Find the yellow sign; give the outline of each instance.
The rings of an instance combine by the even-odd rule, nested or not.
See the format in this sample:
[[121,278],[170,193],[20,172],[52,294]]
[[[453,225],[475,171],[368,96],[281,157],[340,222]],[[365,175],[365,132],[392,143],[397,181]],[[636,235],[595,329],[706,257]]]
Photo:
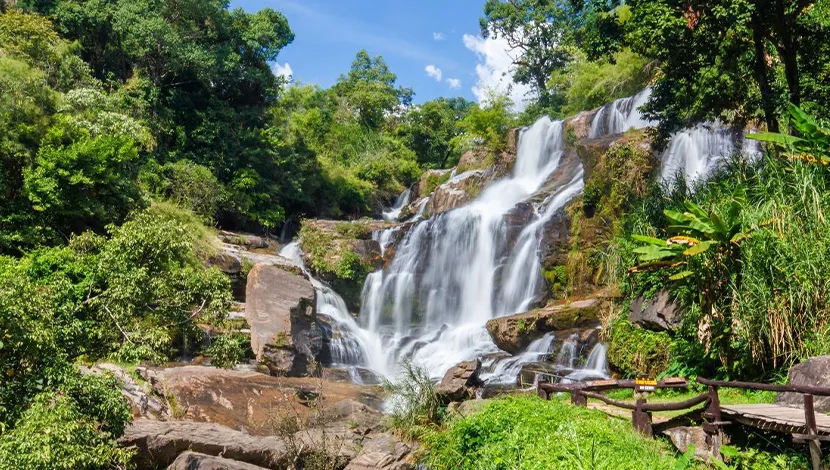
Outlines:
[[655,386],[657,385],[657,381],[652,379],[635,379],[635,385],[642,386]]

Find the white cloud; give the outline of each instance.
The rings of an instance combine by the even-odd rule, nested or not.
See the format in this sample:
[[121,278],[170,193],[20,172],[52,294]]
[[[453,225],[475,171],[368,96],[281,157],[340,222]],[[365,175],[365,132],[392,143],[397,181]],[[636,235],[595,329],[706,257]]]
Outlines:
[[425,72],[426,70],[427,75],[433,78],[437,81],[440,82],[442,78],[442,70],[434,65],[430,64],[425,67]]
[[490,37],[486,39],[476,35],[466,34],[463,37],[464,46],[471,51],[476,53],[478,57],[478,63],[476,67],[477,83],[470,89],[481,104],[487,101],[488,90],[494,90],[499,93],[507,93],[515,104],[516,110],[523,110],[530,98],[528,94],[532,89],[527,85],[514,83],[512,79],[513,59],[519,56],[518,51],[512,50],[505,39]]
[[461,87],[461,82],[459,79],[455,78],[448,78],[446,81],[450,88],[452,89],[456,89]]
[[288,82],[292,81],[293,77],[293,71],[289,63],[286,62],[284,66],[278,63],[275,63],[272,70],[275,75],[284,77]]
[[434,32],[433,35],[433,39],[436,41],[442,41],[446,39],[446,37],[444,33],[440,32]]

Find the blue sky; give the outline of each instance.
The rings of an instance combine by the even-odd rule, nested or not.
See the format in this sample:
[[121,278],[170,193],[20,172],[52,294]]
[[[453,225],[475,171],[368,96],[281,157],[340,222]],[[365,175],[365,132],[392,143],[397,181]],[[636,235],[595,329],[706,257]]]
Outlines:
[[485,41],[478,37],[478,21],[485,0],[233,0],[231,6],[253,11],[268,7],[283,12],[296,36],[294,42],[282,51],[275,67],[277,71],[290,70],[296,81],[330,87],[340,75],[347,72],[357,51],[364,48],[372,55],[382,55],[392,71],[398,75],[398,84],[414,88],[416,104],[441,96],[460,96],[475,100],[488,87],[502,88],[506,86],[503,79],[509,61],[500,42],[492,40]]

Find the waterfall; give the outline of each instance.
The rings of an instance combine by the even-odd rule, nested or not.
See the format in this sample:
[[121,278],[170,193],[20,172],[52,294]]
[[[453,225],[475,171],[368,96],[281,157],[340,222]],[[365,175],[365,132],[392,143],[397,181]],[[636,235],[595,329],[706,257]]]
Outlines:
[[706,123],[690,129],[680,131],[673,135],[661,158],[663,163],[661,171],[661,178],[664,183],[670,183],[675,180],[676,176],[681,175],[689,186],[698,181],[709,177],[714,170],[728,158],[735,153],[742,153],[750,158],[756,158],[760,153],[757,143],[744,138],[742,133],[732,128],[715,123]]
[[559,353],[556,358],[556,364],[574,370],[578,356],[578,352],[577,347],[579,339],[579,335],[575,333],[566,339],[563,343]]
[[382,213],[383,219],[387,221],[397,221],[403,209],[409,202],[411,191],[409,188],[406,188],[396,199],[392,207]]
[[528,347],[526,351],[518,355],[500,360],[495,363],[492,371],[481,374],[481,378],[487,383],[510,384],[514,384],[521,371],[523,365],[534,362],[547,360],[553,348],[554,337],[553,333],[548,333],[543,336],[533,341]]
[[639,129],[655,125],[655,123],[644,118],[638,109],[647,102],[651,95],[651,88],[647,88],[632,97],[618,99],[600,108],[592,121],[589,137],[595,138],[622,133],[630,129]]
[[331,330],[329,334],[332,363],[338,365],[364,365],[371,369],[381,371],[385,364],[373,364],[372,359],[382,356],[382,345],[378,337],[370,331],[361,328],[349,313],[343,298],[327,285],[313,277],[305,268],[298,242],[292,242],[281,249],[279,255],[293,261],[299,266],[308,277],[316,292],[316,309],[318,314],[329,320]]
[[[410,360],[427,370],[433,377],[440,377],[446,370],[459,362],[497,351],[485,328],[486,320],[526,310],[538,294],[541,277],[538,249],[543,225],[582,189],[582,168],[578,162],[563,165],[563,123],[544,117],[521,132],[513,174],[488,186],[477,198],[465,206],[416,222],[397,245],[395,255],[385,268],[369,275],[364,284],[359,326],[382,340],[383,347],[378,356],[366,360],[380,373],[393,372],[401,361]],[[528,199],[547,183],[555,171],[558,184],[533,210],[532,219],[524,225],[514,244],[510,241],[505,218],[517,204]],[[379,240],[389,236],[381,232]]]
[[607,364],[606,347],[601,343],[597,343],[589,354],[585,368],[587,370],[595,371],[600,374],[607,375],[608,371]]

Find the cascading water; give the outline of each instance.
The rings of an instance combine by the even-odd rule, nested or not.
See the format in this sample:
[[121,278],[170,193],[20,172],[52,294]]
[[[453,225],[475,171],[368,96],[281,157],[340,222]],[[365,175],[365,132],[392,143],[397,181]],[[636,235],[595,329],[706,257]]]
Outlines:
[[619,134],[631,129],[640,129],[656,124],[644,118],[638,109],[647,102],[651,95],[651,89],[647,88],[639,93],[631,97],[619,99],[601,107],[593,119],[589,135],[590,138],[596,138],[608,135]]
[[389,210],[383,211],[382,216],[384,220],[389,221],[397,221],[402,211],[409,203],[411,191],[408,187],[397,197],[393,205]]
[[[484,327],[488,319],[525,310],[537,295],[540,273],[538,251],[541,229],[550,217],[582,190],[582,167],[578,162],[563,166],[563,123],[543,117],[521,133],[513,176],[494,182],[468,205],[415,223],[397,246],[395,256],[386,268],[369,275],[364,284],[360,325],[381,338],[384,353],[371,360],[376,370],[383,374],[393,373],[402,360],[411,360],[437,377],[459,362],[497,351]],[[515,243],[511,243],[505,218],[517,204],[531,198],[556,171],[561,183],[534,208],[531,221],[524,226]]]

